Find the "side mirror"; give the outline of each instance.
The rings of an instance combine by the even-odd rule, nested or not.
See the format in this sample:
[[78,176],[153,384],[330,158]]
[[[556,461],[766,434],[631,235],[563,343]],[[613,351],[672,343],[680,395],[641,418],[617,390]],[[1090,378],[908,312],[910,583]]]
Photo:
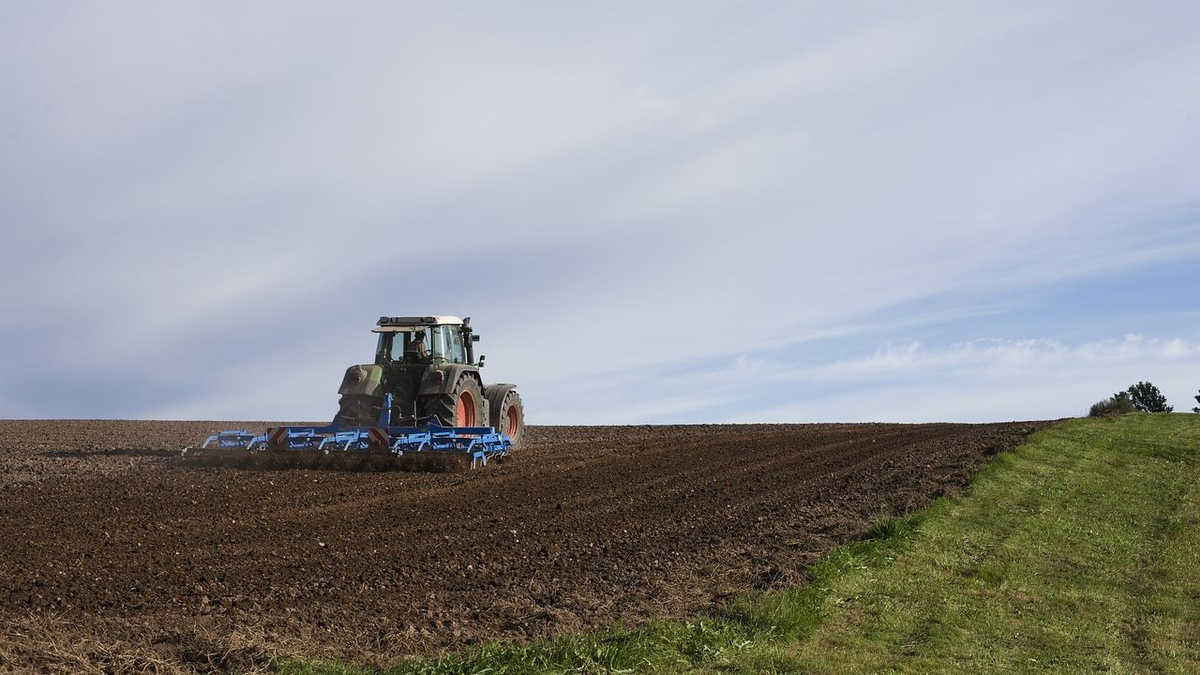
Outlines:
[[486,357],[486,355],[481,355],[479,358],[478,363],[478,367],[479,367],[483,368]]

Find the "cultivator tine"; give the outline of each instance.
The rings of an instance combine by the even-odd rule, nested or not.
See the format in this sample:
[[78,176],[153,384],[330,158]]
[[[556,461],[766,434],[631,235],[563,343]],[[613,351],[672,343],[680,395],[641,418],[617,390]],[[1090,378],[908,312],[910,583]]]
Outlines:
[[265,442],[265,436],[252,433],[244,429],[222,431],[208,436],[200,446],[200,451],[211,448],[222,449],[236,449],[251,450],[257,445]]
[[402,456],[407,452],[411,453],[420,452],[428,448],[431,441],[431,435],[427,432],[417,432],[415,433],[402,433],[389,436],[393,438],[388,446],[391,453],[398,456]]

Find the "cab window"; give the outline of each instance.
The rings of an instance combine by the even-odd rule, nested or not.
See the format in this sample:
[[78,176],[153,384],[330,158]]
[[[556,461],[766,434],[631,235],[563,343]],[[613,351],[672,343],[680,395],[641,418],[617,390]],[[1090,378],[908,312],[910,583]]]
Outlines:
[[444,325],[436,327],[433,331],[433,351],[435,356],[443,358],[452,363],[465,363],[465,355],[460,327],[456,325]]
[[395,333],[380,333],[378,341],[375,362],[377,364],[385,364],[392,359],[392,347]]
[[466,362],[461,330],[459,326],[444,326],[447,336],[448,354],[447,358],[454,363],[464,363]]

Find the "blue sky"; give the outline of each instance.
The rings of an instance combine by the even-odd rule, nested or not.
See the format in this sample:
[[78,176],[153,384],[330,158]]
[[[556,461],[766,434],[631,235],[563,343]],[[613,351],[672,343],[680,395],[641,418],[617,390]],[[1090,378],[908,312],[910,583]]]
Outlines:
[[1098,399],[1139,379],[1156,381],[1179,410],[1190,408],[1200,382],[1200,173],[1194,168],[1200,145],[1200,11],[1194,3],[642,3],[585,8],[555,5],[254,2],[185,6],[156,3],[45,3],[0,8],[0,123],[0,215],[9,262],[0,271],[0,417],[320,419],[332,416],[342,369],[372,356],[371,324],[379,314],[469,314],[484,338],[485,380],[517,382],[533,423],[1002,420],[1074,416]]

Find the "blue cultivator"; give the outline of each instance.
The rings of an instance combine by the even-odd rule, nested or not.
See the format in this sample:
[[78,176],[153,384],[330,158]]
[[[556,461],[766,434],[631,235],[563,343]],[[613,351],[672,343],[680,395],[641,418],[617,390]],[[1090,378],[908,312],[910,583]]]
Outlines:
[[[421,453],[453,459],[469,460],[471,467],[486,465],[489,459],[506,456],[513,448],[512,439],[490,427],[448,427],[435,424],[412,426],[391,426],[390,421],[391,397],[388,393],[377,425],[370,427],[342,427],[337,418],[328,426],[297,426],[269,428],[265,434],[255,434],[245,429],[221,431],[207,437],[198,450],[202,453],[209,449],[231,450],[258,453],[314,452],[323,455],[361,453],[399,457]],[[192,451],[186,447],[182,454],[186,456]]]

